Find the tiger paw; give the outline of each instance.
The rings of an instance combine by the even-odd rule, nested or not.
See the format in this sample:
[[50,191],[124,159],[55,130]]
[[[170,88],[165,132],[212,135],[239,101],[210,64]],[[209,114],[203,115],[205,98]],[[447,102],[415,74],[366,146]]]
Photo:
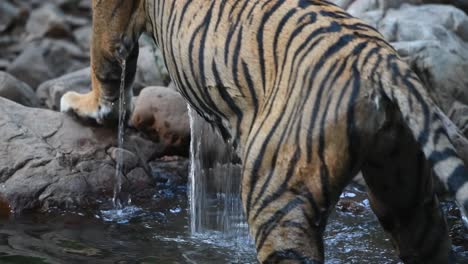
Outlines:
[[94,121],[99,124],[103,124],[105,120],[110,118],[112,111],[112,105],[101,104],[99,99],[93,91],[86,94],[81,94],[74,92],[68,92],[63,95],[60,102],[60,111],[66,113],[71,113],[76,115],[81,119],[86,120],[90,120]]

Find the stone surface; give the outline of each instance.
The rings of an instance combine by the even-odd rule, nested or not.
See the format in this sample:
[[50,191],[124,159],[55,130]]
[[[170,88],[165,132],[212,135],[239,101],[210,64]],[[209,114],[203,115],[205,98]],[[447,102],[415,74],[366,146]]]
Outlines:
[[451,6],[435,5],[412,6],[404,4],[400,9],[388,11],[385,17],[380,23],[378,28],[408,62],[423,81],[437,102],[446,113],[456,100],[468,104],[468,56],[468,16],[461,11]]
[[6,98],[13,101],[21,104],[25,106],[33,107],[37,107],[40,105],[39,100],[34,92],[31,87],[30,87],[25,83],[16,79],[16,78],[5,72],[0,71],[0,97]]
[[40,85],[37,90],[37,95],[43,105],[44,105],[51,109],[56,110],[60,110],[60,100],[63,95],[64,94],[69,91],[73,91],[81,93],[85,93],[91,90],[90,67],[83,69],[78,71],[67,74],[56,79],[53,79],[45,82]]
[[179,93],[165,87],[148,87],[143,89],[136,102],[133,114],[131,118],[131,124],[151,137],[155,141],[163,144],[165,149],[170,153],[172,151],[180,155],[187,155],[189,147],[190,132],[190,128],[186,102]]
[[73,33],[73,35],[77,43],[84,51],[89,52],[91,41],[92,31],[92,27],[88,25],[86,26],[80,27],[76,29]]
[[9,65],[7,71],[14,76],[30,85],[34,90],[37,89],[38,85],[46,81],[60,76],[66,73],[81,69],[89,65],[89,60],[79,47],[72,43],[64,40],[59,40],[46,39],[29,43],[19,56]]
[[160,50],[155,47],[153,42],[147,35],[143,35],[139,42],[140,47],[137,68],[134,85],[134,94],[138,95],[143,88],[150,86],[166,86],[170,83],[170,78],[166,68],[165,67]]
[[26,25],[26,30],[30,38],[47,37],[57,37],[57,38],[70,36],[71,32],[70,26],[66,23],[67,21],[64,13],[56,6],[52,4],[44,4],[41,8],[37,9],[32,12],[28,21]]
[[0,4],[0,32],[2,32],[9,28],[12,23],[16,20],[20,13],[20,11],[16,6],[12,4],[7,1],[1,1]]
[[412,66],[413,70],[417,73],[442,109],[447,113],[456,100],[464,104],[468,104],[468,59],[468,16],[462,11],[452,6],[431,4],[421,5],[411,5],[406,3],[423,3],[419,0],[401,0],[395,1],[373,0],[357,0],[353,1],[335,1],[348,9],[347,10],[354,15],[362,18],[373,25],[383,34],[386,39],[392,43],[402,57]]
[[[61,113],[40,109],[27,108],[7,100],[0,98],[0,197],[9,204],[12,211],[19,212],[28,209],[46,209],[52,207],[66,208],[80,206],[88,206],[94,204],[97,198],[101,199],[112,196],[114,185],[115,164],[111,154],[115,153],[116,137],[116,132],[110,129],[84,126],[70,117]],[[125,140],[124,148],[126,153],[124,163],[128,165],[124,172],[124,191],[142,192],[146,189],[152,189],[155,183],[152,179],[147,163],[158,154],[158,145],[139,137],[137,133],[128,131]]]

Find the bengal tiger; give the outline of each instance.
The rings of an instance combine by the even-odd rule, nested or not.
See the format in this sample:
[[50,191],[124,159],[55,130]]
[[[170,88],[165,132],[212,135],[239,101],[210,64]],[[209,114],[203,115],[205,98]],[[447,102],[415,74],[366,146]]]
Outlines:
[[327,1],[315,0],[93,0],[93,29],[91,53],[92,77],[92,90],[89,94],[66,93],[61,100],[61,110],[103,122],[115,116],[122,62],[126,61],[127,101],[130,96],[131,83],[135,76],[139,36],[144,32],[150,33],[161,50],[171,78],[192,108],[222,130],[224,138],[234,145],[242,162],[242,201],[260,263],[324,263],[323,233],[329,215],[343,189],[358,172],[362,171],[367,184],[372,208],[386,231],[390,234],[400,258],[404,263],[446,263],[453,261],[446,222],[435,194],[431,173],[432,169],[455,197],[462,211],[468,208],[468,172],[450,141],[442,124],[446,117],[433,102],[418,77],[374,28]]

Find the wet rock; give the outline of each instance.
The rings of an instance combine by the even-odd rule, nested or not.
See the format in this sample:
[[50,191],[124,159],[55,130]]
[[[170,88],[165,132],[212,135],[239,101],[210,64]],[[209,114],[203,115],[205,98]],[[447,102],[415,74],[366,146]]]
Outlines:
[[0,72],[0,97],[6,98],[13,101],[21,104],[25,106],[34,107],[39,107],[39,100],[34,92],[31,87],[30,87],[25,83],[16,79],[16,78],[5,72]]
[[125,187],[131,191],[135,192],[147,189],[147,186],[151,186],[154,185],[154,181],[143,168],[139,167],[138,167],[129,172],[126,176],[126,182],[123,184],[127,185],[129,185]]
[[51,37],[58,38],[67,37],[71,35],[71,29],[67,22],[65,15],[59,8],[52,4],[45,4],[38,9],[34,10],[31,14],[29,19],[26,25],[26,30],[30,38]]
[[149,165],[151,169],[151,174],[154,180],[167,186],[174,187],[183,184],[187,183],[187,178],[189,165],[189,161],[187,158],[175,157],[165,157],[150,163]]
[[46,81],[60,76],[66,73],[81,69],[89,65],[89,58],[83,53],[81,49],[74,44],[70,42],[62,40],[57,40],[45,39],[45,40],[29,43],[24,50],[10,65],[7,70],[11,74],[30,85],[33,89],[37,89],[38,85]]
[[182,155],[187,155],[189,147],[190,129],[189,121],[186,102],[179,93],[165,87],[148,87],[143,89],[136,102],[135,108],[131,118],[131,124],[138,129],[146,134],[155,141],[161,143],[164,147],[166,153]]
[[41,84],[37,89],[37,95],[40,100],[42,104],[53,110],[60,110],[60,100],[63,95],[64,94],[69,91],[73,91],[81,93],[85,93],[91,90],[90,67],[84,69],[64,75],[58,78],[47,81]]
[[[0,197],[3,197],[13,211],[20,212],[26,209],[46,209],[52,207],[66,208],[75,206],[87,206],[95,204],[97,198],[111,197],[114,185],[115,164],[113,160],[108,154],[108,150],[116,145],[116,131],[106,128],[90,127],[84,126],[67,115],[49,110],[28,108],[5,99],[0,98],[0,125],[2,129],[0,136]],[[127,180],[123,187],[135,192],[142,192],[146,189],[153,189],[152,185],[142,185],[142,171],[150,171],[135,164],[135,158],[131,161],[123,161],[135,167],[129,172],[131,181]],[[126,138],[127,145],[134,146],[132,137]],[[138,144],[133,148],[124,147],[128,151],[138,151]],[[143,156],[141,160],[149,160],[151,157]],[[131,185],[138,181],[138,186]],[[134,155],[145,155],[141,153]]]
[[108,151],[108,153],[112,159],[116,162],[119,158],[122,162],[122,168],[125,172],[129,171],[133,169],[139,165],[139,160],[137,156],[133,153],[125,149],[112,147]]

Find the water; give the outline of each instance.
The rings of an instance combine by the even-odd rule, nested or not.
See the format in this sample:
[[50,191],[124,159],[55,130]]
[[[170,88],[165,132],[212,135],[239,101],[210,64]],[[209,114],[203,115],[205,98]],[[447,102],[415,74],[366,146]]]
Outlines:
[[[79,212],[52,212],[48,214],[23,215],[12,219],[0,219],[0,263],[5,264],[76,264],[88,263],[99,264],[172,264],[176,263],[185,264],[257,264],[254,250],[247,251],[239,257],[236,248],[228,244],[219,243],[218,236],[201,238],[192,236],[191,228],[188,224],[190,211],[188,205],[186,192],[181,188],[168,198],[161,189],[155,194],[153,199],[148,199],[143,202],[135,201],[133,208],[119,213],[114,210],[111,202],[102,205],[99,211]],[[348,188],[330,219],[325,234],[326,264],[368,263],[391,264],[399,263],[387,237],[383,232],[369,207],[365,193],[355,188]],[[449,213],[448,220],[451,232],[465,238],[453,238],[454,248],[460,257],[458,263],[468,263],[468,248],[466,236],[455,205],[447,202],[444,207]]]
[[113,204],[116,209],[121,209],[122,205],[121,200],[119,196],[121,192],[122,184],[123,170],[122,166],[123,162],[123,153],[122,151],[124,143],[124,133],[126,116],[127,106],[126,108],[125,86],[126,60],[124,59],[121,63],[121,67],[122,71],[121,76],[119,91],[119,104],[118,127],[118,151],[116,151],[116,155],[115,160],[116,164],[115,177],[113,197]]
[[235,248],[240,255],[252,250],[252,244],[248,234],[248,227],[246,223],[240,199],[241,173],[241,165],[235,163],[236,154],[232,146],[225,142],[216,130],[193,110],[189,106],[189,111],[191,131],[191,142],[190,193],[190,219],[191,231],[194,237],[204,238],[216,236],[220,242]]

